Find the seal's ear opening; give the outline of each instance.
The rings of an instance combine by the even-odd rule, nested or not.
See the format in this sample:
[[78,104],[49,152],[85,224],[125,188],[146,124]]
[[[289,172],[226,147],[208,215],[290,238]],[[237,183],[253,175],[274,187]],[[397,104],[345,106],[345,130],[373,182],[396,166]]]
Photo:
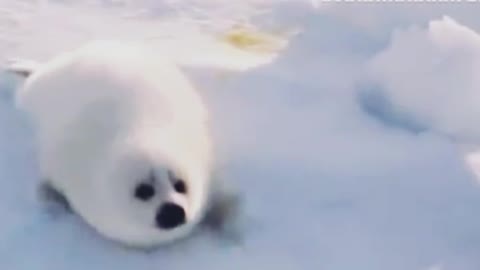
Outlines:
[[36,69],[38,65],[38,63],[33,61],[21,60],[10,60],[8,65],[6,69],[7,71],[18,75],[24,78],[28,78]]

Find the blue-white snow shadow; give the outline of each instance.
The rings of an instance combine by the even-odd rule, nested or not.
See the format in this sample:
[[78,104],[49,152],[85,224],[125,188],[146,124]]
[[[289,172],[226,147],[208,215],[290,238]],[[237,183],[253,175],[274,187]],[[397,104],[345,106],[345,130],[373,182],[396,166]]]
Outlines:
[[379,121],[387,127],[403,129],[404,130],[416,134],[428,131],[428,127],[425,124],[421,123],[411,116],[406,112],[399,111],[397,106],[391,102],[391,101],[382,91],[378,86],[366,84],[357,87],[361,88],[358,92],[357,98],[360,105],[366,114]]

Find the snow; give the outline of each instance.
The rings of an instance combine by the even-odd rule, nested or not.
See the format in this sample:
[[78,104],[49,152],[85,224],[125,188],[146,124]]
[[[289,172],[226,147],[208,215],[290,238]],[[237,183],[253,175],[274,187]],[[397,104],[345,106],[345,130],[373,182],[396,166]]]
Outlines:
[[[152,40],[161,47],[165,40],[174,49],[177,45],[191,54],[178,60],[190,68],[192,78],[202,89],[214,115],[213,124],[224,174],[238,186],[244,200],[239,239],[225,239],[213,233],[203,232],[175,245],[152,251],[126,249],[98,237],[76,216],[63,213],[49,213],[35,198],[35,184],[38,174],[31,128],[26,118],[14,108],[12,97],[21,80],[4,72],[0,78],[0,269],[237,269],[480,270],[480,176],[479,139],[479,81],[475,75],[479,65],[480,42],[478,17],[472,3],[426,3],[392,4],[326,3],[319,1],[227,1],[202,0],[180,1],[26,1],[3,0],[0,4],[0,64],[17,57],[44,60],[59,50],[71,48],[93,38],[103,37]],[[219,33],[240,20],[273,32],[292,32],[287,47],[267,54],[248,54],[250,58],[242,57],[243,52],[220,45],[208,33]]]

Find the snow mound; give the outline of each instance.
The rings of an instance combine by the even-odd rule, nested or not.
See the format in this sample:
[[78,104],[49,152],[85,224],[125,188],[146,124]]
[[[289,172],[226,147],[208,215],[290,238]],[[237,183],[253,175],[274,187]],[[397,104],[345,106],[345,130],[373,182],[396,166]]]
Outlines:
[[373,83],[379,87],[386,100],[394,107],[392,113],[409,118],[424,129],[428,129],[459,140],[480,142],[480,80],[476,74],[480,67],[480,36],[474,31],[446,16],[439,20],[431,21],[426,29],[414,26],[404,30],[399,30],[394,33],[390,44],[387,48],[376,55],[369,64],[369,75]]

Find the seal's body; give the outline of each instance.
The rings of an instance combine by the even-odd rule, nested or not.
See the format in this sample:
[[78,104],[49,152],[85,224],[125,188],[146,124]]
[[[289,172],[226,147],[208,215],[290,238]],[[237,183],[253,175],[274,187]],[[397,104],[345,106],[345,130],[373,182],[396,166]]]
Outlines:
[[147,247],[168,242],[187,235],[203,218],[209,202],[211,183],[212,148],[208,126],[208,113],[198,93],[179,69],[159,53],[137,44],[127,44],[110,41],[97,41],[75,50],[62,54],[48,62],[37,66],[32,72],[21,71],[27,78],[23,87],[17,93],[17,106],[29,114],[36,132],[42,176],[51,186],[66,197],[72,209],[104,236],[131,246]]

